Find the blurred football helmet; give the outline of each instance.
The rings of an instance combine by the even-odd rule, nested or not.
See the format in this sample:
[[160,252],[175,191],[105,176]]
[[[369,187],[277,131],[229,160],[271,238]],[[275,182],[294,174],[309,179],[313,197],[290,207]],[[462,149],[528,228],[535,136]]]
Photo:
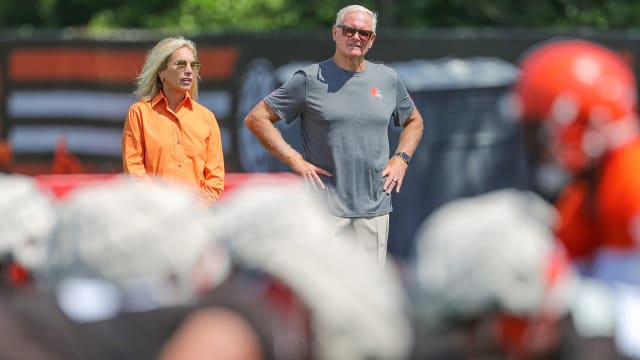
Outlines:
[[579,172],[593,165],[604,154],[626,143],[637,134],[637,103],[636,82],[633,71],[621,56],[612,51],[601,46],[584,40],[568,39],[546,42],[534,48],[526,54],[521,64],[521,74],[514,87],[514,107],[517,117],[529,125],[537,123],[543,125],[547,152],[564,168],[573,173]]

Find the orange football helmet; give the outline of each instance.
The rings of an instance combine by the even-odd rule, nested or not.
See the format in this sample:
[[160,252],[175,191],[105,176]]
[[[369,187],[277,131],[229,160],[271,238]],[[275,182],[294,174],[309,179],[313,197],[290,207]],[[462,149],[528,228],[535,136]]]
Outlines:
[[637,97],[636,80],[632,69],[621,56],[607,48],[585,40],[567,39],[549,41],[537,46],[527,53],[520,65],[521,73],[514,86],[514,106],[517,116],[527,124],[541,121],[545,130],[547,151],[564,168],[573,173],[579,172],[595,164],[601,156],[627,142],[637,135]]

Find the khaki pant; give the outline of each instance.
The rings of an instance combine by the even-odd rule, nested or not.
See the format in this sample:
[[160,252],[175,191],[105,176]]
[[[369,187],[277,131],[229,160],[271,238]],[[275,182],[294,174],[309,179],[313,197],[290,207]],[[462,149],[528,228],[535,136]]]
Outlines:
[[378,264],[383,265],[386,259],[389,227],[389,214],[367,218],[348,218],[336,217],[336,229],[335,233],[353,240],[356,246],[372,256],[376,260]]

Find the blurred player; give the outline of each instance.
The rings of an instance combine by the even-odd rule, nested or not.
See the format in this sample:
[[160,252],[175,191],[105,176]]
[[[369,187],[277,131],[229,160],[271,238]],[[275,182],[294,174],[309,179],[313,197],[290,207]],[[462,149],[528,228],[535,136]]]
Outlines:
[[415,284],[411,290],[414,295],[422,345],[417,348],[416,359],[465,358],[493,356],[499,358],[513,356],[550,356],[556,352],[561,338],[558,331],[568,312],[569,296],[575,279],[568,264],[555,244],[549,223],[553,220],[553,209],[533,193],[504,190],[473,197],[455,200],[440,207],[422,223],[416,236],[417,253],[414,271]]
[[159,178],[150,183],[138,183],[124,177],[117,177],[106,183],[81,187],[58,203],[57,225],[47,245],[46,265],[37,278],[41,285],[55,292],[55,302],[50,303],[70,320],[71,344],[91,353],[81,358],[98,360],[125,359],[198,360],[203,359],[252,360],[274,360],[270,309],[230,275],[231,265],[226,247],[211,235],[210,213],[203,207],[194,193]]
[[55,207],[52,194],[39,187],[31,176],[0,174],[0,359],[44,360],[83,359],[94,358],[78,340],[79,335],[73,325],[59,308],[51,291],[39,289],[32,275],[42,269],[46,260],[47,241],[56,225]]
[[417,234],[417,254],[410,288],[415,306],[415,316],[418,326],[415,359],[468,359],[477,358],[516,359],[623,359],[615,346],[614,333],[615,312],[610,291],[603,284],[578,277],[571,265],[562,246],[554,238],[552,227],[556,214],[552,206],[534,193],[510,189],[504,189],[472,197],[451,201],[438,209],[424,221]]
[[640,255],[637,250],[640,239],[640,142],[638,131],[636,81],[632,70],[618,54],[601,46],[583,40],[563,40],[546,43],[530,51],[521,63],[522,73],[515,87],[515,103],[518,114],[527,128],[528,141],[538,162],[551,162],[571,176],[570,181],[559,196],[557,203],[560,214],[557,233],[572,257],[587,272],[595,271],[612,280],[626,280],[640,285]]
[[0,237],[0,284],[7,285],[13,287],[30,284],[32,280],[32,272],[42,268],[46,255],[46,241],[55,227],[56,219],[54,200],[54,195],[45,189],[41,188],[33,178],[28,176],[11,174],[0,174]]
[[637,83],[632,69],[619,54],[600,45],[584,40],[564,39],[546,42],[535,47],[525,55],[521,63],[521,75],[515,85],[513,98],[517,117],[524,122],[527,142],[536,162],[552,164],[566,173],[569,179],[557,198],[556,205],[560,215],[556,228],[556,233],[583,274],[605,281],[615,292],[615,303],[617,315],[616,341],[623,353],[640,355],[640,336],[636,329],[640,311],[640,170],[640,140],[638,128],[637,97]]
[[411,325],[406,308],[407,301],[401,281],[393,266],[375,267],[377,260],[362,251],[349,239],[333,236],[331,229],[332,217],[317,194],[306,191],[303,185],[272,184],[248,186],[234,191],[220,203],[214,218],[217,223],[215,234],[217,238],[228,239],[234,266],[255,272],[249,287],[254,289],[255,295],[268,300],[280,320],[274,333],[277,359],[354,360],[400,360],[408,358],[413,340]]

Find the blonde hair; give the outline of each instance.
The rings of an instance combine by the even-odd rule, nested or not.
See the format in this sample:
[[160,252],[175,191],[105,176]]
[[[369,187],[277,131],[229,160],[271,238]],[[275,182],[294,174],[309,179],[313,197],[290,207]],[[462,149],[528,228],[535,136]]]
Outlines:
[[[183,47],[186,47],[191,50],[197,60],[197,52],[195,43],[180,36],[174,37],[168,37],[161,40],[147,53],[145,62],[141,71],[136,79],[137,86],[134,94],[139,100],[149,101],[155,97],[162,88],[162,83],[159,77],[159,72],[166,68],[169,57],[177,50]],[[199,74],[195,74],[197,78],[194,82],[190,90],[191,96],[194,100],[198,98],[198,85],[200,78]]]
[[372,21],[372,31],[376,33],[377,19],[377,13],[374,12],[363,6],[359,5],[349,5],[339,10],[336,17],[336,21],[334,25],[339,25],[343,24],[344,18],[347,13],[356,12],[362,12],[367,14],[371,17]]

